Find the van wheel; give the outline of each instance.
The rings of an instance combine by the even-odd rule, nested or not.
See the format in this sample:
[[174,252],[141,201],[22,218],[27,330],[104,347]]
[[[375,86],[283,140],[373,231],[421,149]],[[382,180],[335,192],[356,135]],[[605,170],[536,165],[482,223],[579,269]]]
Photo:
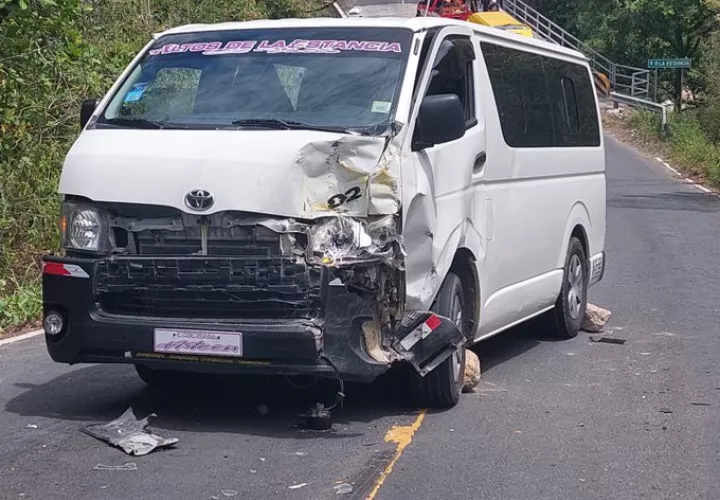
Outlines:
[[[464,377],[466,347],[464,343],[458,350],[440,365],[422,378],[414,369],[410,374],[410,386],[414,403],[421,407],[440,408],[449,408],[454,406],[458,403],[462,388]],[[465,309],[464,304],[465,299],[462,285],[460,280],[454,273],[449,273],[437,297],[433,310],[439,315],[452,319],[465,335],[467,322],[464,313]]]
[[577,336],[587,307],[587,295],[589,278],[587,259],[582,244],[578,238],[572,237],[570,241],[563,274],[563,280],[560,295],[553,310],[549,311],[545,317],[546,324],[553,336],[564,339],[569,339]]

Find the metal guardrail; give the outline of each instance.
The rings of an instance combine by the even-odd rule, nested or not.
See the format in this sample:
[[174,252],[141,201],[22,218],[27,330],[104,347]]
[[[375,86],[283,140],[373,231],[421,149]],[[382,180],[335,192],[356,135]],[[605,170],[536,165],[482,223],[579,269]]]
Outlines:
[[668,119],[668,110],[666,106],[649,100],[630,96],[615,92],[611,92],[609,99],[615,103],[620,103],[625,104],[631,107],[643,109],[661,114],[661,125],[663,133],[667,133]]
[[503,0],[503,9],[520,21],[528,25],[538,37],[543,39],[581,52],[587,56],[593,69],[607,75],[615,92],[633,97],[650,98],[650,70],[617,64],[607,58],[542,14],[521,0]]

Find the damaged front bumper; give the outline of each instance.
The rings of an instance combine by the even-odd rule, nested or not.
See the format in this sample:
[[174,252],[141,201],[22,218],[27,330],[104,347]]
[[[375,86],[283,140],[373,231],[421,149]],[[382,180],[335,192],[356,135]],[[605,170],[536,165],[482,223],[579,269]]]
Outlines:
[[[212,301],[227,294],[221,290],[235,277],[247,280],[250,266],[244,259],[199,257],[175,258],[166,257],[148,258],[127,256],[102,258],[46,258],[43,280],[44,313],[58,313],[65,319],[60,334],[46,336],[48,350],[53,360],[65,363],[126,363],[141,364],[153,369],[213,373],[313,375],[328,377],[340,375],[347,380],[370,381],[388,370],[393,362],[406,359],[423,375],[447,357],[464,339],[450,322],[429,314],[406,315],[391,338],[386,330],[376,337],[376,345],[367,334],[368,326],[376,324],[378,306],[347,286],[344,271],[323,267],[305,288],[294,291],[308,295],[293,307],[272,310],[259,320],[253,310],[225,306]],[[164,330],[236,333],[242,338],[241,355],[236,357],[201,354],[156,352],[156,332]],[[217,317],[204,317],[196,312],[203,307]],[[231,316],[220,312],[232,310]]]

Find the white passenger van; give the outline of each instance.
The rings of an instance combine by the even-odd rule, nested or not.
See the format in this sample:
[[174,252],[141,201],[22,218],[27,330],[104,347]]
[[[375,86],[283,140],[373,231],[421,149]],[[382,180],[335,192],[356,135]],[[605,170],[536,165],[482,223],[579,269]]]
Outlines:
[[68,155],[61,175],[63,256],[47,256],[44,261],[44,324],[49,355],[60,363],[131,363],[149,385],[173,381],[179,372],[305,375],[371,381],[398,362],[407,366],[408,390],[418,404],[445,408],[458,402],[467,346],[539,315],[564,339],[576,336],[586,307],[588,287],[602,279],[604,267],[606,181],[602,132],[590,68],[582,55],[562,47],[465,22],[436,18],[404,19],[309,19],[183,26],[156,36],[140,53],[101,101],[84,101],[81,116],[83,130]]

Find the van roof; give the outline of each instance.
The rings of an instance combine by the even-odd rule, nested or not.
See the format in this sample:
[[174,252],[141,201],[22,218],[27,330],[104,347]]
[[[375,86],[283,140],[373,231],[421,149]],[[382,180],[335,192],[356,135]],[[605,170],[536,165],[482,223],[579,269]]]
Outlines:
[[438,17],[384,18],[361,18],[313,18],[297,19],[293,18],[276,20],[259,20],[239,22],[229,22],[213,24],[193,24],[176,27],[154,35],[158,37],[172,34],[232,30],[310,28],[335,28],[339,27],[356,28],[403,28],[418,32],[434,28],[449,26],[460,26],[471,30],[488,37],[528,46],[533,46],[543,50],[587,61],[586,57],[580,52],[535,38],[523,37],[471,22]]

